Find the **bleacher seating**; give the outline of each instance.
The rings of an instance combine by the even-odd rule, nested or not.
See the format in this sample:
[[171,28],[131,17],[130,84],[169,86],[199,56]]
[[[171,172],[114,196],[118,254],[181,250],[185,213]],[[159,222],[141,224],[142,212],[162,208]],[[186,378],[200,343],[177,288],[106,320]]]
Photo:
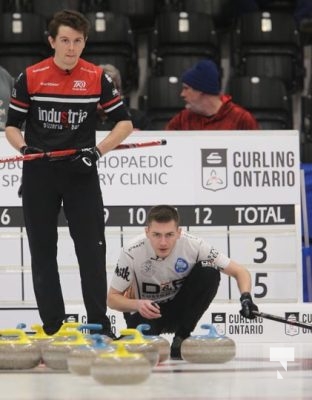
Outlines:
[[119,14],[123,14],[129,17],[132,29],[136,31],[137,30],[139,31],[149,29],[154,23],[156,13],[157,5],[157,0],[108,0],[108,7],[111,12]]
[[184,108],[184,102],[180,96],[181,90],[181,82],[176,77],[160,76],[151,76],[148,80],[146,92],[144,95],[140,96],[139,103],[139,108],[145,112],[150,122],[151,129],[159,130],[164,129],[165,125],[174,114]]
[[241,77],[235,76],[230,78],[228,86],[228,93],[232,95],[233,101],[247,109],[252,113],[259,123],[261,129],[268,130],[292,129],[292,106],[291,99],[287,92],[284,82],[277,78],[261,77]]
[[90,20],[92,28],[89,35],[87,44],[83,54],[84,58],[99,65],[108,64],[113,64],[119,69],[122,77],[123,87],[125,94],[137,86],[138,78],[138,68],[137,45],[130,23],[129,19],[126,15],[109,12],[96,12],[92,13],[87,13],[86,17]]
[[297,0],[267,0],[263,2],[259,2],[259,5],[262,11],[281,11],[293,13],[294,12]]
[[48,23],[53,16],[55,12],[59,11],[63,9],[70,9],[78,11],[80,11],[81,1],[82,0],[57,0],[49,1],[35,0],[31,0],[33,11],[34,13],[42,16],[46,19],[47,23]]
[[14,13],[33,12],[33,7],[32,0],[0,0],[0,11],[4,12],[5,13]]
[[292,93],[301,91],[303,87],[304,77],[303,50],[300,35],[297,29],[293,14],[284,12],[254,12],[244,14],[239,17],[231,34],[231,64],[236,74],[243,76],[256,76],[277,77],[283,80],[288,91]]
[[0,14],[0,63],[13,77],[17,77],[26,67],[41,60],[51,54],[51,51],[45,36],[46,23],[43,17],[37,14],[31,13],[10,13],[9,12]]
[[230,28],[233,24],[234,12],[236,6],[234,0],[183,0],[183,10],[187,12],[195,12],[206,13],[212,17],[217,30],[226,30]]
[[157,15],[154,29],[149,42],[150,63],[156,75],[164,75],[169,73],[176,76],[180,76],[181,72],[188,63],[186,59],[194,58],[191,60],[202,58],[208,58],[213,59],[218,65],[220,62],[220,45],[218,36],[211,16],[203,13],[193,13],[169,11],[170,12],[163,12]]

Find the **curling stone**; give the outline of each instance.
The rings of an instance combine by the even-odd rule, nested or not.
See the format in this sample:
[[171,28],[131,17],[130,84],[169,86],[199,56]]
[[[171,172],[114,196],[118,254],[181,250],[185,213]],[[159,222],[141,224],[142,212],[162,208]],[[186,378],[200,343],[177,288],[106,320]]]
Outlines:
[[30,340],[38,345],[40,349],[47,344],[52,342],[54,340],[52,336],[47,335],[44,331],[41,325],[37,324],[33,324],[32,326],[31,324],[31,329],[34,333],[29,334],[28,336]]
[[91,334],[90,337],[91,341],[90,345],[79,346],[75,346],[69,353],[67,357],[67,361],[68,369],[71,373],[78,375],[90,375],[90,369],[92,364],[97,356],[102,353],[109,352],[114,352],[116,349],[116,347],[111,345],[106,342],[104,337],[99,334]]
[[102,384],[121,385],[135,384],[143,382],[150,376],[152,368],[151,365],[145,356],[141,353],[137,353],[129,352],[126,348],[126,344],[121,341],[115,341],[116,351],[109,353],[101,353],[95,360],[91,366],[91,376],[98,382]]
[[35,333],[32,333],[28,334],[28,338],[32,341],[31,342],[37,345],[40,351],[41,359],[40,361],[42,364],[43,360],[42,355],[44,347],[48,344],[53,342],[54,339],[53,336],[50,336],[45,333],[41,325],[37,324],[35,324],[31,326],[31,330]]
[[72,321],[65,321],[67,322],[63,322],[62,326],[60,328],[53,336],[62,336],[62,333],[65,332],[70,331],[74,331],[78,329],[81,325],[81,323]]
[[[81,324],[74,322],[66,322],[62,327],[56,334],[51,336],[46,334],[43,329],[41,325],[37,324],[32,325],[31,328],[35,333],[29,335],[30,340],[38,345],[41,351],[42,356],[44,347],[48,344],[50,344],[54,341],[63,341],[68,340],[72,337],[71,335],[67,336],[67,334],[63,335],[63,333],[75,330],[83,331],[81,330],[86,329],[100,329],[103,327],[99,324],[89,325],[85,324]],[[42,357],[43,362],[43,355]]]
[[[32,331],[34,331],[34,335],[33,333],[28,334],[34,339],[39,339],[54,338],[60,336],[62,336],[62,332],[71,330],[70,331],[78,329],[82,324],[78,322],[64,322],[58,331],[53,335],[47,335],[44,330],[42,326],[38,324],[33,324],[31,327]],[[16,327],[18,329],[26,329],[26,324],[24,323],[18,323]]]
[[41,360],[41,353],[39,348],[36,344],[31,342],[27,335],[23,330],[19,329],[5,329],[0,331],[0,369],[30,369],[38,366]]
[[90,341],[83,334],[76,329],[71,331],[65,331],[62,333],[63,341],[59,338],[48,344],[42,349],[42,357],[44,364],[48,367],[52,369],[59,370],[68,370],[67,358],[71,350],[80,346],[90,346]]
[[[157,365],[159,361],[159,356],[158,349],[154,346],[147,340],[143,336],[141,332],[136,329],[124,329],[120,331],[120,335],[123,336],[119,341],[122,341],[126,345],[126,349],[130,352],[138,353],[142,353],[147,359],[151,365],[153,367]],[[113,341],[112,344],[116,344],[116,341]]]
[[114,340],[110,337],[99,332],[102,331],[103,327],[101,324],[87,323],[85,324],[81,324],[77,329],[82,332],[84,332],[84,335],[93,342],[93,335],[100,335],[102,339],[102,342],[109,343],[113,341]]
[[160,336],[154,335],[144,335],[144,331],[146,331],[150,330],[150,325],[148,324],[141,324],[137,326],[137,330],[143,334],[144,339],[148,341],[148,343],[151,343],[157,350],[159,354],[159,363],[161,363],[169,359],[170,351],[170,344],[168,340]]
[[[27,335],[30,340],[35,343],[40,347],[46,343],[50,342],[53,340],[53,336],[50,336],[45,333],[42,326],[38,324],[34,324],[30,326],[31,332],[26,332]],[[27,326],[26,325],[25,323],[19,323],[16,327],[17,329],[21,329],[25,330]]]
[[68,335],[68,332],[73,332],[78,331],[83,334],[83,336],[87,338],[89,337],[89,333],[85,333],[89,331],[89,329],[98,330],[102,329],[102,325],[100,324],[85,324],[77,322],[64,322],[60,329],[53,336],[53,340],[56,341],[62,341],[71,339],[73,337],[70,335]]
[[[38,347],[42,356],[42,349],[46,344],[50,343],[54,340],[53,336],[50,336],[45,333],[41,325],[37,324],[33,324],[31,327],[31,332],[26,332],[28,338],[29,338],[31,342],[36,344]],[[17,326],[18,329],[25,329],[27,324],[21,323],[20,322]]]
[[236,349],[235,342],[231,339],[225,336],[222,336],[218,334],[214,326],[210,324],[203,324],[200,328],[209,330],[208,334],[202,335],[190,336],[182,342],[181,349],[181,355],[184,360],[191,363],[224,363],[231,360],[235,357]]
[[[53,335],[47,335],[43,328],[40,324],[34,324],[30,327],[32,332],[27,333],[29,339],[33,342],[37,344],[41,350],[45,345],[53,342],[54,341],[63,341],[69,339],[71,336],[67,332],[76,330],[80,328],[82,324],[75,322],[64,322],[60,330]],[[16,326],[21,329],[25,329],[27,324],[20,323]],[[66,331],[65,335],[62,334]]]

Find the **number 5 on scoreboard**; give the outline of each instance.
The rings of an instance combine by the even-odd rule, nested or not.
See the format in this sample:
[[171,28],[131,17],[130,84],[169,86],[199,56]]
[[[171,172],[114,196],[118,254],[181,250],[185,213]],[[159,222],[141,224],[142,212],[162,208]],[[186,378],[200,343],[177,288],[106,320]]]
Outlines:
[[268,289],[266,281],[267,281],[268,273],[264,272],[260,272],[262,273],[255,273],[254,290],[254,297],[257,298],[263,298],[267,295]]

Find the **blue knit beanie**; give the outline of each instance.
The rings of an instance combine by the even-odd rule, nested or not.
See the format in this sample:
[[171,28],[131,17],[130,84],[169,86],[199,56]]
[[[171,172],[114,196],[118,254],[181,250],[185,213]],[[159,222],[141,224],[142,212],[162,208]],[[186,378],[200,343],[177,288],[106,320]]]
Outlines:
[[194,89],[208,94],[217,95],[220,93],[220,79],[219,72],[217,66],[213,61],[209,60],[201,60],[190,69],[183,74],[181,80],[181,81]]

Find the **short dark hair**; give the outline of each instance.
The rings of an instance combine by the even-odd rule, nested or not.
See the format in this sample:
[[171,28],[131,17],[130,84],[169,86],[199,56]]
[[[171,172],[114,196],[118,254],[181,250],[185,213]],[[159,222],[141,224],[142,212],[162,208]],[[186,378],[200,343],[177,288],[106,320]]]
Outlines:
[[176,209],[173,207],[169,205],[159,205],[152,207],[149,211],[147,217],[147,225],[149,225],[154,221],[161,223],[167,223],[165,222],[175,221],[176,225],[179,226],[180,222],[180,218],[178,213]]
[[83,33],[84,38],[87,39],[90,29],[90,21],[81,13],[75,10],[61,10],[63,11],[56,12],[53,17],[49,24],[48,28],[49,34],[54,40],[58,33],[59,27],[62,25],[67,26],[79,32]]

